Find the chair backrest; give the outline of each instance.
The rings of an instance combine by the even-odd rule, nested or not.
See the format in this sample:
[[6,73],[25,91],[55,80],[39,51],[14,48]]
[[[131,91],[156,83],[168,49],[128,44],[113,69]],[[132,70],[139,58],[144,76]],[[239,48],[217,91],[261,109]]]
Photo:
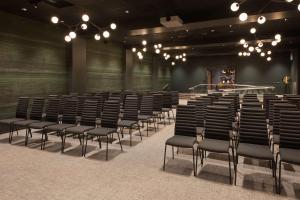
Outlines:
[[64,102],[65,100],[63,111],[62,123],[73,124],[75,124],[76,123],[77,109],[78,100],[76,99],[71,98],[69,99],[65,99]]
[[163,111],[162,110],[163,104],[163,95],[161,94],[153,94],[153,99],[154,97],[153,102],[154,106],[153,104],[153,110],[159,112]]
[[81,116],[83,108],[84,108],[84,104],[87,97],[88,96],[80,96],[76,97],[78,98],[78,103],[77,116]]
[[229,109],[230,113],[230,118],[231,122],[234,122],[235,120],[236,113],[234,107],[233,99],[222,100],[219,99],[219,101],[214,102],[213,105],[227,107]]
[[205,138],[215,139],[224,140],[230,140],[229,131],[233,129],[232,128],[231,121],[231,112],[229,108],[228,107],[220,106],[207,106],[207,110],[205,116],[205,126],[204,124],[205,130]]
[[98,101],[92,100],[85,100],[82,112],[81,117],[80,125],[93,126],[95,126],[95,124],[97,116],[97,111]]
[[275,100],[269,100],[269,115],[268,113],[269,120],[269,124],[273,125],[274,117],[275,108],[274,110],[274,104],[281,103],[288,103],[288,101],[286,100],[277,99]]
[[27,115],[29,102],[29,97],[19,97],[18,99],[16,111],[16,118],[22,118],[27,119]]
[[273,134],[279,135],[280,133],[280,111],[283,110],[297,110],[297,106],[293,104],[285,103],[276,103],[273,105],[274,109],[273,126]]
[[196,107],[192,105],[178,105],[177,110],[177,112],[175,124],[175,135],[180,135],[185,136],[196,137],[196,117],[195,119],[196,112]]
[[173,106],[177,106],[179,103],[179,93],[177,91],[173,91],[171,92],[172,98],[172,104]]
[[197,101],[189,101],[188,100],[187,105],[194,105],[196,108],[196,115],[195,113],[196,121],[196,127],[204,127],[204,118],[206,110],[207,102],[208,101],[195,100]]
[[48,99],[46,111],[46,121],[53,122],[58,122],[58,118],[60,107],[60,99],[56,98],[52,98]]
[[120,103],[119,101],[107,100],[109,101],[105,101],[104,105],[103,110],[101,121],[101,127],[116,128],[117,130],[118,124],[119,115],[120,109]]
[[127,95],[126,100],[125,98],[124,111],[123,119],[126,120],[130,120],[137,121],[138,119],[138,97],[135,95]]
[[148,115],[152,116],[153,114],[153,96],[145,96],[145,94],[142,98],[140,110],[140,114],[143,115]]
[[300,131],[299,133],[300,127],[300,111],[289,111],[284,110],[280,111],[280,148],[285,148],[300,149]]
[[239,141],[242,143],[247,143],[264,145],[268,145],[269,142],[266,118],[265,110],[260,108],[259,109],[251,108],[242,108],[241,113],[239,132],[240,138],[239,136]]
[[249,102],[245,103],[242,103],[242,109],[246,108],[261,109],[262,109],[262,104],[258,102]]
[[164,92],[163,95],[163,108],[172,108],[172,94],[169,92]]
[[97,113],[97,118],[101,118],[101,112],[102,114],[105,98],[105,97],[100,94],[96,94],[95,96],[87,98],[87,100],[96,101],[97,101],[97,109],[96,107]]
[[45,102],[45,99],[40,97],[35,97],[34,99],[33,97],[33,102],[31,107],[30,118],[32,120],[42,120],[43,111]]

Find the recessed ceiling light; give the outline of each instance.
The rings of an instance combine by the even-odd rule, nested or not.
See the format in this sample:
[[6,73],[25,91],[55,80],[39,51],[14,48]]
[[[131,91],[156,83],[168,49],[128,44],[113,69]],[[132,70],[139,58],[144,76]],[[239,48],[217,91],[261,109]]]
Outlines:
[[189,32],[188,28],[187,30],[186,28],[186,32]]
[[215,30],[213,29],[209,30],[212,32],[215,32]]
[[27,11],[27,8],[22,8],[21,10],[25,12]]
[[129,10],[125,10],[125,13],[128,14],[129,14]]

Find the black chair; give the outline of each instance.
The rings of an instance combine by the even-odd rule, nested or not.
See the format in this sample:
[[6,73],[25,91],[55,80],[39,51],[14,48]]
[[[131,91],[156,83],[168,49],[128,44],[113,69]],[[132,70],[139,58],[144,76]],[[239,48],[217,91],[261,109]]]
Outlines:
[[[197,169],[198,158],[198,154],[201,159],[201,167],[203,164],[204,152],[209,151],[209,152],[224,153],[228,154],[229,166],[229,177],[230,183],[232,182],[231,177],[231,169],[230,148],[232,151],[232,155],[234,155],[234,150],[233,145],[230,144],[231,139],[230,136],[230,131],[232,130],[231,123],[231,112],[228,107],[220,106],[207,106],[207,109],[205,117],[205,136],[203,140],[199,142],[197,149],[196,166]],[[201,155],[200,153],[201,150]]]
[[124,106],[124,113],[123,117],[121,121],[119,121],[118,126],[120,127],[122,136],[123,138],[123,132],[124,128],[125,128],[129,129],[130,141],[130,146],[132,146],[132,129],[136,127],[137,127],[140,134],[141,141],[142,139],[142,134],[141,134],[139,122],[138,117],[138,99],[136,95],[127,95]]
[[[38,122],[41,122],[43,117],[43,111],[45,100],[44,98],[37,97],[33,99],[33,102],[31,108],[30,115],[28,120],[16,121],[18,122],[13,123],[13,129],[15,129],[17,130],[21,128],[22,129],[26,128],[25,142],[25,146],[27,146],[28,140],[28,135],[30,134],[32,138],[31,128],[30,130],[29,126],[30,124]],[[12,135],[11,138],[12,140]]]
[[[65,130],[64,135],[66,136],[70,134],[75,135],[77,136],[80,142],[81,145],[82,143],[82,155],[83,157],[84,143],[84,133],[95,128],[96,124],[97,112],[98,101],[86,100],[84,103],[81,115],[80,124],[80,126],[76,126],[68,128]],[[98,140],[101,147],[101,142],[99,137]]]
[[9,127],[9,142],[10,144],[12,140],[13,128],[13,124],[18,121],[26,120],[27,118],[27,114],[29,102],[29,98],[27,97],[19,97],[18,99],[16,111],[15,116],[15,118],[4,119],[0,120],[0,124],[8,125]]
[[164,157],[163,170],[165,170],[165,165],[166,155],[167,145],[172,146],[172,154],[174,160],[174,147],[187,148],[192,149],[193,153],[193,166],[194,176],[196,173],[195,164],[195,160],[194,145],[197,141],[196,128],[196,121],[195,117],[196,113],[196,107],[192,105],[178,105],[177,110],[177,114],[175,124],[175,132],[174,130],[175,135],[168,139],[165,143]]
[[[101,124],[101,126],[97,128],[90,130],[86,133],[85,140],[85,145],[84,156],[86,155],[87,143],[88,140],[92,140],[95,137],[99,138],[98,142],[99,140],[100,142],[101,137],[106,137],[106,144],[107,142],[106,149],[106,160],[108,160],[108,150],[109,136],[114,134],[112,133],[117,133],[118,138],[121,149],[123,152],[123,150],[119,134],[117,130],[118,126],[119,113],[120,109],[120,105],[119,101],[113,101],[107,100],[109,101],[105,101],[103,109]],[[101,149],[101,143],[99,143],[100,147]]]
[[188,100],[187,105],[192,105],[196,106],[196,116],[195,114],[196,120],[196,130],[198,136],[199,134],[202,138],[203,140],[204,134],[204,129],[205,117],[206,107],[208,106],[208,102],[206,101],[197,100],[195,101],[189,101]]
[[58,136],[60,136],[62,141],[61,146],[61,151],[63,154],[64,150],[66,136],[64,133],[64,131],[68,128],[73,127],[77,125],[77,121],[76,117],[77,113],[77,108],[78,100],[76,99],[65,99],[64,102],[65,100],[62,116],[62,123],[54,125],[48,126],[45,129],[45,131],[54,131],[56,132]]
[[[162,94],[154,93],[153,96],[153,115],[157,123],[157,127],[159,130],[159,124],[158,120],[161,121],[162,119],[162,114],[163,100],[163,96]],[[165,120],[163,117],[164,121],[164,125],[165,124]]]
[[[165,114],[167,114],[167,118],[169,122],[169,124],[171,124],[170,119],[170,112],[172,112],[172,116],[174,120],[175,118],[175,117],[172,107],[172,94],[169,92],[164,92],[163,95],[163,105],[162,110],[163,116],[165,119]],[[165,120],[164,121],[165,123]]]
[[138,120],[142,122],[142,123],[146,123],[147,128],[146,126],[147,135],[148,137],[149,125],[149,124],[153,123],[155,131],[156,131],[155,120],[153,117],[153,96],[143,96],[141,102],[140,111],[138,116]]
[[282,110],[280,113],[280,136],[279,151],[276,156],[276,163],[279,163],[279,174],[278,193],[281,193],[281,164],[284,163],[288,163],[298,165],[300,165],[300,131],[299,133],[300,127],[300,111],[288,111]]
[[45,132],[45,128],[48,126],[54,125],[58,123],[58,117],[60,106],[60,99],[54,98],[50,98],[47,103],[46,114],[45,118],[43,122],[39,122],[30,124],[28,127],[30,130],[31,132],[31,129],[35,129],[42,130],[41,132],[42,136],[41,145],[41,149],[44,149],[46,141],[48,140],[48,135],[46,130]]
[[240,125],[239,130],[239,138],[237,146],[236,154],[236,158],[234,163],[235,175],[235,185],[236,183],[236,179],[238,159],[239,156],[248,157],[256,159],[265,160],[270,161],[271,169],[272,167],[273,177],[275,177],[275,186],[276,184],[276,166],[273,154],[270,147],[269,143],[267,126],[265,110],[263,109],[248,109],[242,108],[241,113]]
[[246,103],[242,103],[242,109],[246,109],[250,108],[251,110],[251,108],[256,109],[262,109],[262,104],[259,102],[248,102]]

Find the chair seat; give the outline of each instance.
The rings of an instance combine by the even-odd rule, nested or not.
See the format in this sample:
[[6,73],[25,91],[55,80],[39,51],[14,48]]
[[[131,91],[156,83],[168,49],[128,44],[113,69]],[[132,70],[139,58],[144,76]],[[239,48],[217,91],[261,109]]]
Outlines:
[[98,128],[90,130],[86,133],[89,135],[98,136],[106,136],[115,132],[116,132],[116,129],[114,128],[108,128],[102,127],[98,127]]
[[85,132],[91,130],[95,128],[94,126],[76,126],[74,127],[68,128],[64,131],[67,133],[83,134]]
[[48,126],[54,125],[57,123],[53,122],[36,122],[38,123],[33,123],[28,126],[29,128],[38,129],[43,129]]
[[273,134],[272,138],[273,136],[273,143],[275,144],[279,144],[280,140],[280,135],[277,134]]
[[0,120],[0,124],[5,124],[9,125],[14,123],[18,121],[26,120],[27,119],[19,118],[9,118],[11,119],[6,119]]
[[273,155],[269,147],[270,146],[264,145],[253,144],[245,143],[239,143],[237,150],[237,155],[242,155],[240,156],[255,158],[269,160],[273,160]]
[[77,125],[71,124],[57,124],[55,125],[54,125],[46,127],[46,130],[53,131],[62,131],[66,129]]
[[148,115],[138,115],[138,119],[141,120],[148,120],[152,118],[152,116]]
[[223,140],[211,139],[206,138],[200,142],[198,146],[198,148],[209,151],[214,152],[223,153],[227,153],[229,151],[230,143],[231,142]]
[[194,144],[195,144],[197,140],[196,141],[196,137],[186,136],[178,135],[174,135],[174,136],[168,139],[167,138],[166,145],[167,145],[179,147],[192,148]]
[[131,120],[121,120],[118,124],[119,126],[124,127],[132,127],[133,125],[139,123],[137,121]]
[[171,108],[162,108],[162,112],[168,112],[172,110]]
[[281,161],[293,164],[300,164],[300,149],[281,148],[280,147],[279,153],[280,151],[280,157]]
[[203,127],[196,127],[196,131],[197,135],[204,135],[204,132],[205,128]]
[[20,121],[14,122],[14,125],[19,126],[24,126],[24,127],[29,125],[33,123],[37,123],[41,121],[35,120],[22,120]]

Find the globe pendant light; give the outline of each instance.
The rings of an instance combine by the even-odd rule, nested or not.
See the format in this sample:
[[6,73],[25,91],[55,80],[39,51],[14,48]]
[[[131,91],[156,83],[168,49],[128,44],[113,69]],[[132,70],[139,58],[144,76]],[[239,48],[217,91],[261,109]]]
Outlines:
[[239,10],[239,4],[236,2],[235,2],[231,4],[231,7],[230,7],[233,12],[235,12]]

